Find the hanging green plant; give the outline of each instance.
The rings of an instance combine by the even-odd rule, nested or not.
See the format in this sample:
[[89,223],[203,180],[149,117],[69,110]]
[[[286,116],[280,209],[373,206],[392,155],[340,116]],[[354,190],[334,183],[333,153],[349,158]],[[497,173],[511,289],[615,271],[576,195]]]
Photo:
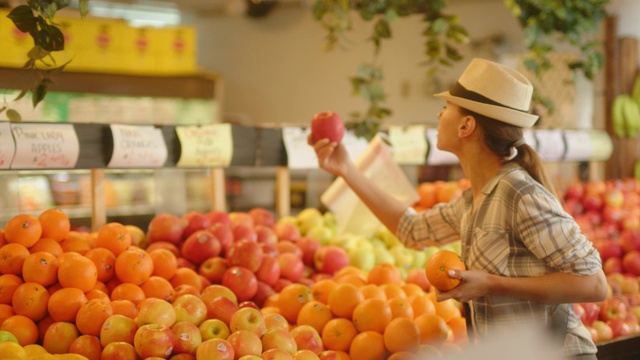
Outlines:
[[[382,68],[376,64],[382,41],[392,39],[391,23],[399,18],[414,15],[421,15],[425,26],[421,33],[424,37],[424,51],[427,76],[431,75],[441,66],[447,67],[463,59],[458,48],[469,41],[468,31],[459,23],[459,17],[445,12],[448,0],[316,0],[313,9],[313,16],[327,31],[325,50],[332,50],[340,45],[345,33],[352,29],[352,16],[356,14],[366,21],[374,23],[370,38],[374,46],[373,61],[360,65],[357,76],[350,79],[354,94],[362,97],[370,103],[369,109],[365,113],[353,112],[346,126],[356,130],[356,134],[371,139],[379,129],[381,120],[392,115],[392,110],[383,106],[385,95],[382,82]],[[570,69],[583,72],[586,78],[591,79],[603,66],[604,58],[599,48],[598,30],[607,13],[605,8],[609,0],[503,0],[505,5],[518,20],[523,29],[528,53],[524,60],[524,66],[535,74],[539,80],[554,65],[546,56],[554,50],[554,43],[565,42],[575,47],[580,55],[577,61],[566,64]],[[542,97],[536,90],[533,101],[552,113],[555,107],[552,100]]]
[[[15,102],[31,92],[33,107],[37,106],[45,97],[49,86],[53,81],[53,75],[62,71],[69,62],[59,65],[56,62],[52,54],[54,52],[64,50],[64,36],[58,25],[54,22],[54,17],[57,11],[70,5],[71,0],[28,0],[26,5],[19,5],[11,10],[8,16],[19,30],[30,35],[35,45],[28,53],[28,59],[22,68],[32,70],[37,74],[34,86],[30,89],[23,89],[14,100]],[[9,106],[5,96],[0,112],[7,111],[7,116],[11,122],[21,122],[21,115]],[[79,11],[83,18],[88,12],[88,0],[79,0]]]

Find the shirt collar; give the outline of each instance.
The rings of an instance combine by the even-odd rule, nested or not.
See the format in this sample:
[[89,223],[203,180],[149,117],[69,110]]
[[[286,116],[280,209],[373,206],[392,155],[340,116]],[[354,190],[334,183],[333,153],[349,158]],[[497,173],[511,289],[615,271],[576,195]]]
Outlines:
[[514,171],[521,170],[523,169],[518,163],[514,162],[508,162],[502,166],[496,174],[482,189],[482,193],[486,195],[490,194],[495,188],[500,180],[506,175]]

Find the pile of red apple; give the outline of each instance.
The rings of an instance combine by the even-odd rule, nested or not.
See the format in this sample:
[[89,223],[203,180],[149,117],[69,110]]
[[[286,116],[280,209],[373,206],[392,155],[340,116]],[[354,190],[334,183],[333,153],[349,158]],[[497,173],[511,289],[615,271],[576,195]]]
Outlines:
[[583,322],[591,332],[595,341],[602,342],[622,337],[640,334],[639,320],[640,316],[640,181],[631,178],[617,180],[582,182],[577,182],[569,186],[564,193],[565,209],[576,219],[584,235],[591,240],[601,256],[603,267],[610,289],[610,295],[605,301],[598,303],[584,303],[574,305]]

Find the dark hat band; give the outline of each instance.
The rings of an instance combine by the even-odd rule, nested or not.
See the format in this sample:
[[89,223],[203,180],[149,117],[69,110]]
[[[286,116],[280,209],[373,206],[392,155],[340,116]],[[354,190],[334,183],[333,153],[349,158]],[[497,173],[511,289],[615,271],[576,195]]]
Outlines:
[[490,105],[498,106],[525,113],[529,111],[525,111],[505,105],[490,99],[476,92],[471,91],[467,89],[462,85],[458,82],[456,82],[449,91],[451,95],[473,101]]

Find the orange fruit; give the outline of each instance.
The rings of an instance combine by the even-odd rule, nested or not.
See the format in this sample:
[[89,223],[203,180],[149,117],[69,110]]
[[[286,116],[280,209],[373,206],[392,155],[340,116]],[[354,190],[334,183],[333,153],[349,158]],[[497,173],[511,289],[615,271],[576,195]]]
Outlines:
[[102,346],[98,337],[91,335],[79,335],[71,344],[69,348],[69,354],[76,354],[84,356],[89,360],[98,360],[101,358],[102,350]]
[[367,284],[358,289],[363,295],[365,299],[374,298],[375,298],[387,301],[387,296],[383,288],[375,284]]
[[101,282],[106,282],[110,280],[115,272],[115,265],[116,257],[109,249],[101,247],[97,247],[87,251],[84,255],[86,257],[93,261],[96,266],[97,272],[97,280]]
[[152,275],[159,276],[168,280],[170,280],[176,272],[178,266],[177,261],[177,257],[170,251],[166,249],[159,248],[149,251],[149,252],[154,264],[154,269]]
[[132,301],[123,299],[121,300],[115,300],[111,301],[111,305],[112,309],[114,315],[117,314],[125,316],[134,319],[138,312],[138,308],[136,306]]
[[[462,316],[461,311],[459,307],[459,303],[453,299],[448,299],[443,301],[434,301],[435,311],[437,315],[443,318],[445,322],[449,322],[453,318]],[[435,294],[429,296],[435,297]]]
[[433,314],[424,314],[415,318],[414,322],[418,327],[420,331],[420,343],[438,346],[442,344],[447,340],[449,329],[447,324],[440,316]]
[[388,304],[392,314],[392,319],[399,318],[397,317],[402,317],[410,319],[414,319],[414,312],[413,308],[409,299],[403,298],[393,298],[388,300],[387,301],[387,305]]
[[34,216],[27,214],[19,214],[11,218],[7,223],[4,230],[4,236],[7,243],[15,243],[20,244],[27,248],[33,246],[40,238],[42,234],[42,227],[38,219]]
[[288,285],[282,289],[279,295],[278,306],[282,315],[292,324],[296,322],[299,312],[306,303],[312,301],[313,299],[310,288],[308,286],[298,283],[293,283]]
[[0,273],[5,274],[22,275],[22,267],[24,262],[26,258],[30,253],[28,249],[23,245],[16,243],[10,243],[3,245],[0,249]]
[[331,350],[348,351],[353,339],[358,333],[358,331],[351,320],[344,318],[333,318],[326,323],[321,333],[321,337],[325,348]]
[[121,300],[128,300],[137,305],[140,302],[146,298],[144,291],[140,286],[132,283],[121,283],[112,290],[110,294],[110,298],[112,301]]
[[109,296],[106,292],[105,292],[101,290],[95,288],[85,293],[87,300],[90,300],[95,299],[108,303],[112,302]]
[[140,287],[143,291],[146,298],[153,297],[159,298],[167,301],[172,302],[174,298],[175,293],[173,285],[166,279],[162,277],[158,276],[150,276],[147,280],[140,285]]
[[123,224],[115,222],[111,222],[101,226],[97,234],[95,246],[109,249],[116,257],[131,245],[131,236],[128,230]]
[[141,249],[133,247],[123,251],[116,257],[115,270],[116,275],[120,281],[140,285],[150,277],[153,271],[153,260],[146,251]]
[[415,351],[420,342],[420,332],[418,326],[411,320],[407,318],[394,318],[385,329],[383,335],[385,347],[389,352],[394,353],[402,351],[412,352]]
[[126,342],[113,342],[108,344],[103,348],[102,353],[112,354],[114,359],[123,360],[139,360],[140,358],[137,353],[135,349],[134,345]]
[[32,246],[28,249],[32,253],[42,251],[50,253],[57,257],[61,255],[63,251],[62,247],[59,242],[55,240],[50,238],[42,237]]
[[334,280],[330,279],[323,279],[318,281],[311,285],[311,290],[313,299],[321,302],[324,304],[328,304],[328,298],[330,291],[338,284]]
[[39,343],[42,343],[42,341],[47,330],[55,321],[48,315],[42,319],[36,322],[36,324],[38,328],[39,337],[38,338]]
[[83,255],[91,249],[94,248],[92,244],[89,240],[88,235],[84,235],[80,236],[69,236],[60,242],[61,247],[65,253],[71,252]]
[[96,284],[98,276],[97,268],[94,262],[90,259],[84,256],[77,254],[64,256],[60,262],[58,273],[58,280],[62,287],[74,287],[86,292],[90,291]]
[[77,313],[75,322],[78,329],[82,334],[89,335],[99,336],[103,324],[107,318],[113,314],[113,310],[110,304],[100,299],[92,299],[81,306]]
[[337,279],[336,280],[337,283],[350,283],[356,286],[356,287],[360,287],[366,284],[367,284],[365,275],[355,274],[346,274]]
[[390,263],[384,263],[376,264],[369,272],[367,278],[367,282],[378,285],[389,284],[402,284],[403,282],[401,274],[398,268],[394,265]]
[[431,255],[425,266],[425,272],[430,284],[437,289],[441,291],[448,291],[454,288],[460,284],[460,279],[453,278],[448,275],[450,270],[465,270],[465,265],[457,253],[449,250],[440,250]]
[[356,306],[353,311],[352,320],[359,332],[370,331],[368,330],[375,331],[381,334],[392,319],[392,315],[390,307],[385,301],[378,299],[366,299]]
[[65,354],[69,352],[70,345],[76,338],[80,336],[75,325],[73,323],[65,322],[54,322],[47,330],[43,336],[42,345],[50,354]]
[[362,294],[356,286],[350,283],[339,283],[329,292],[328,303],[329,307],[334,316],[351,319],[355,307],[360,303],[365,300]]
[[408,283],[402,286],[402,287],[407,297],[409,297],[415,295],[419,295],[424,294],[424,290],[419,285],[412,283]]
[[8,331],[16,337],[21,346],[25,346],[30,344],[34,344],[38,341],[39,331],[35,322],[31,319],[22,315],[14,315],[4,320],[0,326],[0,330]]
[[18,286],[24,282],[21,277],[13,274],[5,274],[0,276],[0,304],[11,304],[12,300],[13,294]]
[[71,287],[69,288],[63,288],[53,293],[50,297],[47,306],[48,312],[54,321],[75,322],[77,313],[81,306],[88,301],[87,297],[80,289]]
[[416,354],[406,351],[399,351],[401,352],[396,352],[390,355],[387,359],[388,360],[419,360],[419,359]]
[[202,291],[203,287],[202,280],[200,276],[196,270],[186,267],[179,267],[171,278],[170,281],[174,288],[181,285],[187,284],[195,287],[198,291]]
[[384,292],[387,298],[387,299],[398,298],[406,298],[407,296],[404,290],[401,285],[394,283],[388,283],[380,285],[379,284],[380,287]]
[[52,208],[44,211],[39,215],[38,219],[42,228],[42,237],[50,238],[56,241],[60,241],[67,237],[70,231],[70,221],[67,215],[61,210],[56,208]]
[[320,302],[316,300],[311,300],[303,305],[298,314],[297,318],[296,325],[309,325],[314,327],[320,334],[327,322],[333,318],[333,314],[327,305]]
[[32,282],[25,282],[17,287],[12,298],[12,305],[16,314],[19,315],[23,315],[34,321],[37,321],[43,318],[47,315],[47,305],[50,295],[46,288],[42,285]]
[[357,334],[354,338],[349,348],[349,356],[354,359],[363,360],[385,360],[387,353],[384,343],[384,339],[381,333],[374,331],[365,331]]
[[186,294],[190,294],[198,296],[201,296],[201,292],[197,290],[194,286],[187,284],[181,284],[174,288],[174,294],[173,299],[177,298],[181,295]]
[[436,313],[434,301],[426,294],[420,295],[414,295],[408,298],[413,309],[414,318],[420,315],[425,314],[434,314]]
[[459,317],[455,317],[447,322],[447,324],[450,328],[453,334],[454,342],[460,344],[466,344],[469,340],[467,330],[466,319],[461,316]]
[[365,274],[362,269],[352,265],[348,265],[341,268],[334,273],[333,280],[337,282],[343,276],[352,274],[353,275],[364,276],[362,277],[366,278]]
[[58,277],[59,259],[54,255],[47,252],[35,252],[26,257],[25,259],[22,272],[24,282],[34,282],[42,285],[46,287],[52,285],[58,281]]
[[14,311],[12,306],[8,304],[0,304],[0,325],[6,319],[14,315],[15,315],[15,311]]

